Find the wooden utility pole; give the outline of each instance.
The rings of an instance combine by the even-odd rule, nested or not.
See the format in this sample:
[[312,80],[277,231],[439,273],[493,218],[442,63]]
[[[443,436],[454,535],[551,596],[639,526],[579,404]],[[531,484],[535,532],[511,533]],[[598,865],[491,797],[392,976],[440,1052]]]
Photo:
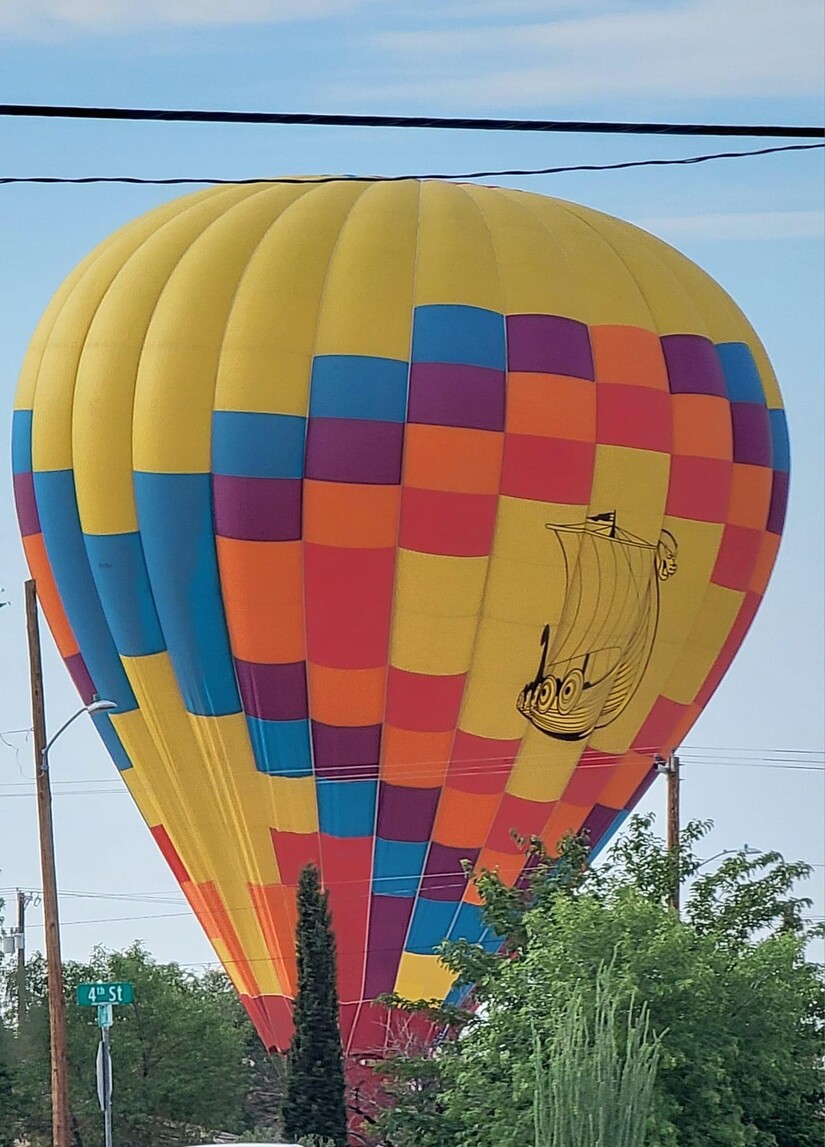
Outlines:
[[34,580],[28,580],[25,585],[26,616],[30,664],[33,734],[40,844],[50,1029],[53,1147],[70,1147],[70,1119],[68,1087],[66,1019],[61,956],[50,778],[44,751],[47,745],[36,586]]
[[666,764],[667,786],[667,848],[674,861],[674,874],[670,900],[671,906],[678,915],[680,908],[680,881],[679,858],[680,820],[680,762],[677,756],[671,753]]
[[27,1010],[26,987],[25,917],[28,900],[28,894],[18,889],[17,896],[17,973],[16,977],[17,985],[17,1019],[18,1033],[22,1032],[25,1025]]

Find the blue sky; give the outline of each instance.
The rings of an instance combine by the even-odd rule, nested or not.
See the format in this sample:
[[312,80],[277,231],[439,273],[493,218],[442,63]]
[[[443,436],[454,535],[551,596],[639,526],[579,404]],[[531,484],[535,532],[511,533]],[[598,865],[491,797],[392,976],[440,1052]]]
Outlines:
[[[0,101],[9,102],[555,118],[801,123],[822,122],[825,15],[820,0],[594,0],[420,0],[415,5],[381,0],[2,0],[0,7]],[[825,772],[777,766],[775,749],[804,750],[813,766],[823,763],[823,201],[822,152],[747,159],[690,167],[498,180],[581,202],[640,224],[677,246],[717,278],[745,310],[768,348],[785,394],[793,446],[791,507],[779,564],[763,608],[731,672],[687,741],[683,814],[715,819],[709,853],[746,843],[818,864],[810,889],[817,915],[825,914]],[[116,175],[244,177],[306,172],[415,173],[608,162],[748,148],[756,141],[511,135],[487,133],[25,120],[0,120],[0,175]],[[198,965],[215,959],[93,733],[78,721],[54,753],[55,809],[66,955],[82,958],[96,942],[116,947],[142,936],[159,957]],[[16,377],[28,338],[54,289],[89,248],[121,223],[180,191],[154,187],[23,187],[0,187],[0,420],[5,441]],[[0,731],[30,725],[22,589],[25,572],[13,513],[8,465],[0,468],[0,584],[11,604],[0,612]],[[0,744],[0,889],[39,887],[31,750],[24,733],[6,733]],[[52,730],[78,706],[67,676],[45,633],[48,715]],[[662,816],[664,789],[659,782],[643,804]],[[39,909],[32,908],[30,944],[42,942]],[[708,765],[704,748],[738,750]],[[748,749],[747,767],[730,763]]]

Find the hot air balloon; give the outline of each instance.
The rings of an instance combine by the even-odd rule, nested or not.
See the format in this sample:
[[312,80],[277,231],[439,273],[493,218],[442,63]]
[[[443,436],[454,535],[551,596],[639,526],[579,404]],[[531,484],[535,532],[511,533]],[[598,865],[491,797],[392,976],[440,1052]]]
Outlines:
[[111,697],[118,711],[94,717],[100,735],[269,1049],[288,1046],[295,979],[295,886],[303,865],[317,862],[329,893],[338,941],[342,1034],[348,1052],[381,1053],[393,1025],[376,999],[393,992],[410,999],[449,997],[454,985],[435,951],[445,937],[496,946],[465,868],[497,870],[511,885],[523,877],[525,857],[514,835],[539,837],[551,851],[566,833],[583,831],[600,848],[652,782],[655,758],[678,746],[721,681],[755,615],[777,554],[788,490],[789,448],[780,394],[763,347],[733,301],[700,269],[651,234],[587,208],[521,191],[413,180],[296,182],[215,188],[165,204],[109,237],[72,273],[46,310],[22,369],[14,420],[14,479],[23,544],[52,633],[83,699]]

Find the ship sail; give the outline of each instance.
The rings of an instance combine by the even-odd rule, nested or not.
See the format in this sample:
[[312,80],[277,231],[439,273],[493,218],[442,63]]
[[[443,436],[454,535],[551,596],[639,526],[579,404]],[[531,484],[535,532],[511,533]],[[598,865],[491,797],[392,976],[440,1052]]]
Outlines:
[[536,677],[527,684],[517,700],[518,708],[527,719],[548,735],[565,740],[579,740],[614,720],[622,712],[637,689],[649,661],[658,622],[660,584],[676,571],[676,540],[665,530],[653,544],[618,527],[615,512],[608,512],[571,525],[547,524],[559,547],[568,585],[564,613],[555,628],[546,627],[542,635],[542,655]]

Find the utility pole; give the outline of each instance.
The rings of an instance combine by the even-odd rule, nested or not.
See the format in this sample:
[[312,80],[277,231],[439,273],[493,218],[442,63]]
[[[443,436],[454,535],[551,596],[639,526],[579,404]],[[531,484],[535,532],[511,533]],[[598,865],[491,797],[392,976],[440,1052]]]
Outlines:
[[33,733],[42,880],[50,1030],[53,1147],[70,1147],[70,1120],[68,1086],[66,1022],[60,942],[51,791],[49,773],[44,756],[47,743],[36,586],[34,579],[25,583],[26,616],[30,666]]
[[17,890],[17,973],[16,977],[17,987],[17,1019],[18,1033],[22,1032],[25,1025],[27,1010],[26,985],[25,915],[29,897],[25,891]]
[[673,875],[668,905],[678,914],[680,909],[680,877],[679,856],[680,826],[680,762],[678,756],[671,753],[667,759],[657,756],[654,761],[657,772],[667,777],[667,846],[668,854],[673,863]]

